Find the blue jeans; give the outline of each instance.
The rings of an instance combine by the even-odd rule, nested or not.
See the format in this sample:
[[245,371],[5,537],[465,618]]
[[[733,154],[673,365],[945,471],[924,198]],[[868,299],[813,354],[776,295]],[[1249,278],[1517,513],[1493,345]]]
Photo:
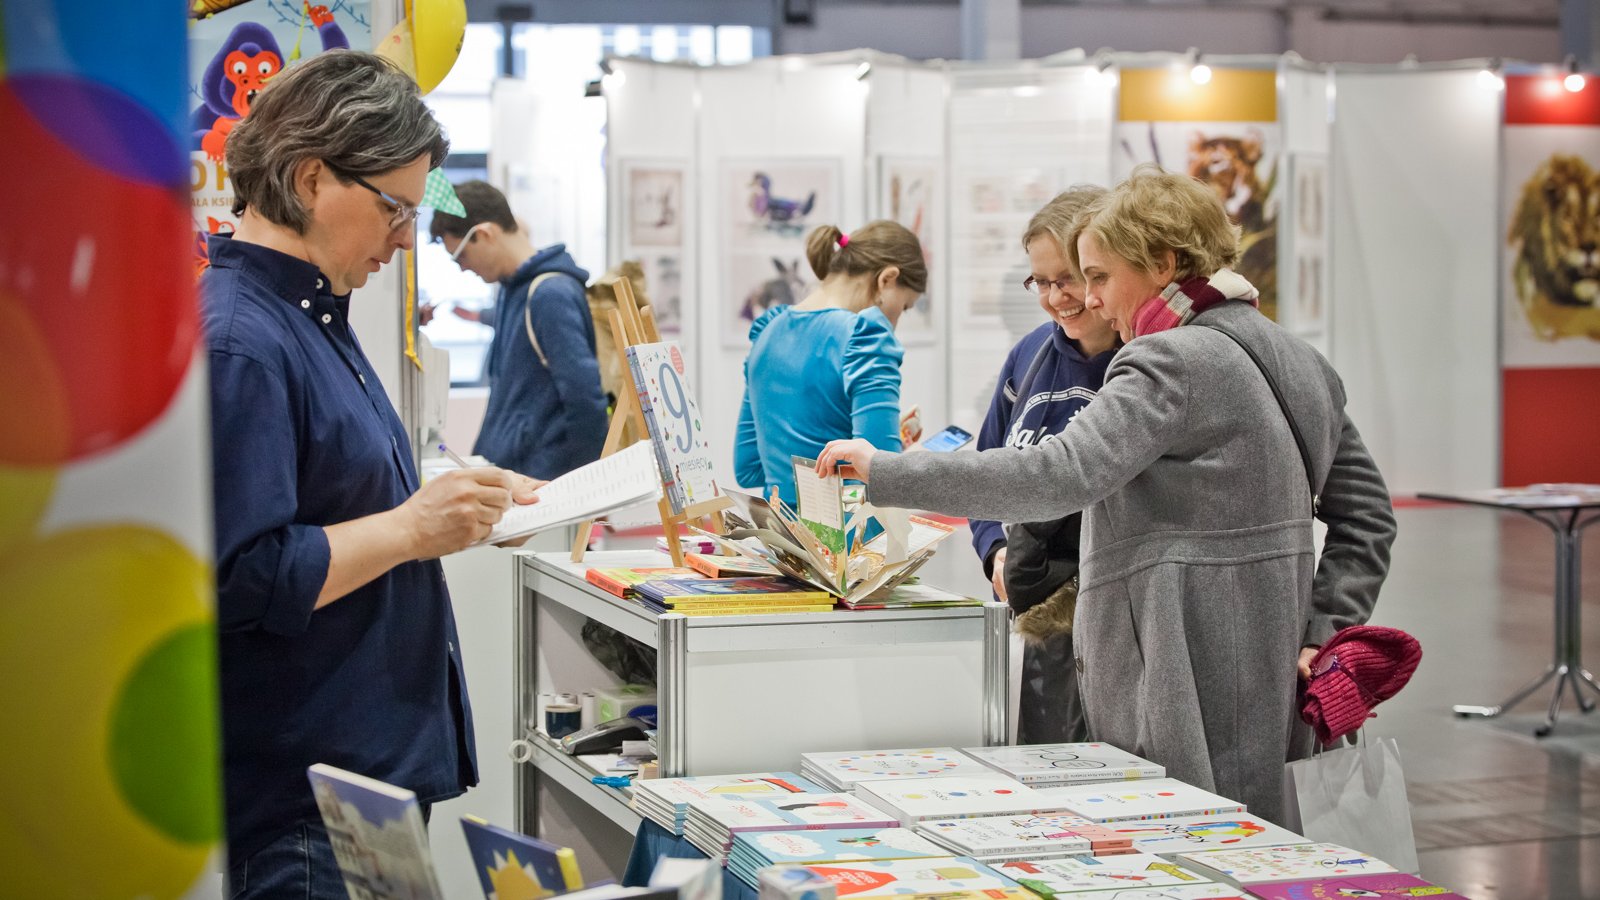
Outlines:
[[297,826],[243,861],[230,866],[228,874],[228,897],[235,900],[348,900],[348,894],[325,828],[321,823],[306,822]]

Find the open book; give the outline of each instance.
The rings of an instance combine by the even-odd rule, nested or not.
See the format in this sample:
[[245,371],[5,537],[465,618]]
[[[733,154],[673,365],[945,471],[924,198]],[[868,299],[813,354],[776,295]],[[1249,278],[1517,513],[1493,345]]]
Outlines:
[[514,506],[479,544],[494,544],[551,528],[574,523],[657,499],[661,496],[662,486],[650,442],[639,442],[625,449],[574,470],[549,482],[538,490],[539,501],[532,504]]
[[[826,591],[853,606],[879,590],[896,586],[912,576],[935,552],[937,544],[954,531],[952,526],[915,516],[883,516],[885,531],[870,541],[861,542],[867,520],[875,510],[865,505],[837,527],[838,520],[824,514],[822,522],[804,520],[777,497],[770,502],[751,494],[727,490],[735,506],[725,513],[730,528],[726,536],[695,530],[717,542],[723,549],[747,558],[767,563],[790,577]],[[799,496],[828,498],[826,509],[832,511],[838,485],[807,485]]]

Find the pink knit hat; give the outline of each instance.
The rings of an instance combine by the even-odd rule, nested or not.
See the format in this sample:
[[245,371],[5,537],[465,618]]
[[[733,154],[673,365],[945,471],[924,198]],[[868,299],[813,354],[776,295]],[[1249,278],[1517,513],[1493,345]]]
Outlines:
[[1409,680],[1420,662],[1422,651],[1417,639],[1402,631],[1385,627],[1361,625],[1344,628],[1325,644],[1311,662],[1312,677],[1306,689],[1301,715],[1303,720],[1313,726],[1321,742],[1327,744],[1361,727],[1377,704],[1395,695]]

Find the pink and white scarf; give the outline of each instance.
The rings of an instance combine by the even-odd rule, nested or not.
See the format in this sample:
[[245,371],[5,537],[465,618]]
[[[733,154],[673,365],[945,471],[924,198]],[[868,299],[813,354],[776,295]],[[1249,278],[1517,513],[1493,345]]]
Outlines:
[[1223,268],[1209,277],[1197,276],[1180,283],[1172,281],[1160,295],[1147,300],[1134,315],[1133,323],[1135,336],[1142,336],[1185,325],[1197,315],[1221,303],[1233,300],[1247,301],[1259,309],[1259,292],[1247,280],[1231,269]]

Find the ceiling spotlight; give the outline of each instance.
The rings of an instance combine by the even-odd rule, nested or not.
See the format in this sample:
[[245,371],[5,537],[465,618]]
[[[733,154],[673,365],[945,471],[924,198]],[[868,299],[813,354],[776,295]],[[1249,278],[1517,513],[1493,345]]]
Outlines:
[[1480,86],[1487,90],[1494,91],[1505,90],[1505,81],[1502,75],[1503,64],[1500,59],[1496,58],[1490,61],[1489,65],[1478,73],[1477,79]]
[[1579,69],[1578,61],[1575,55],[1568,54],[1564,62],[1564,67],[1568,73],[1562,82],[1567,91],[1575,93],[1584,90],[1586,79]]
[[1202,64],[1197,64],[1190,69],[1189,75],[1191,80],[1198,85],[1204,85],[1210,82],[1212,78],[1212,70],[1208,65]]
[[872,63],[869,61],[863,61],[858,67],[854,76],[858,81],[863,80],[868,77],[872,70]]

